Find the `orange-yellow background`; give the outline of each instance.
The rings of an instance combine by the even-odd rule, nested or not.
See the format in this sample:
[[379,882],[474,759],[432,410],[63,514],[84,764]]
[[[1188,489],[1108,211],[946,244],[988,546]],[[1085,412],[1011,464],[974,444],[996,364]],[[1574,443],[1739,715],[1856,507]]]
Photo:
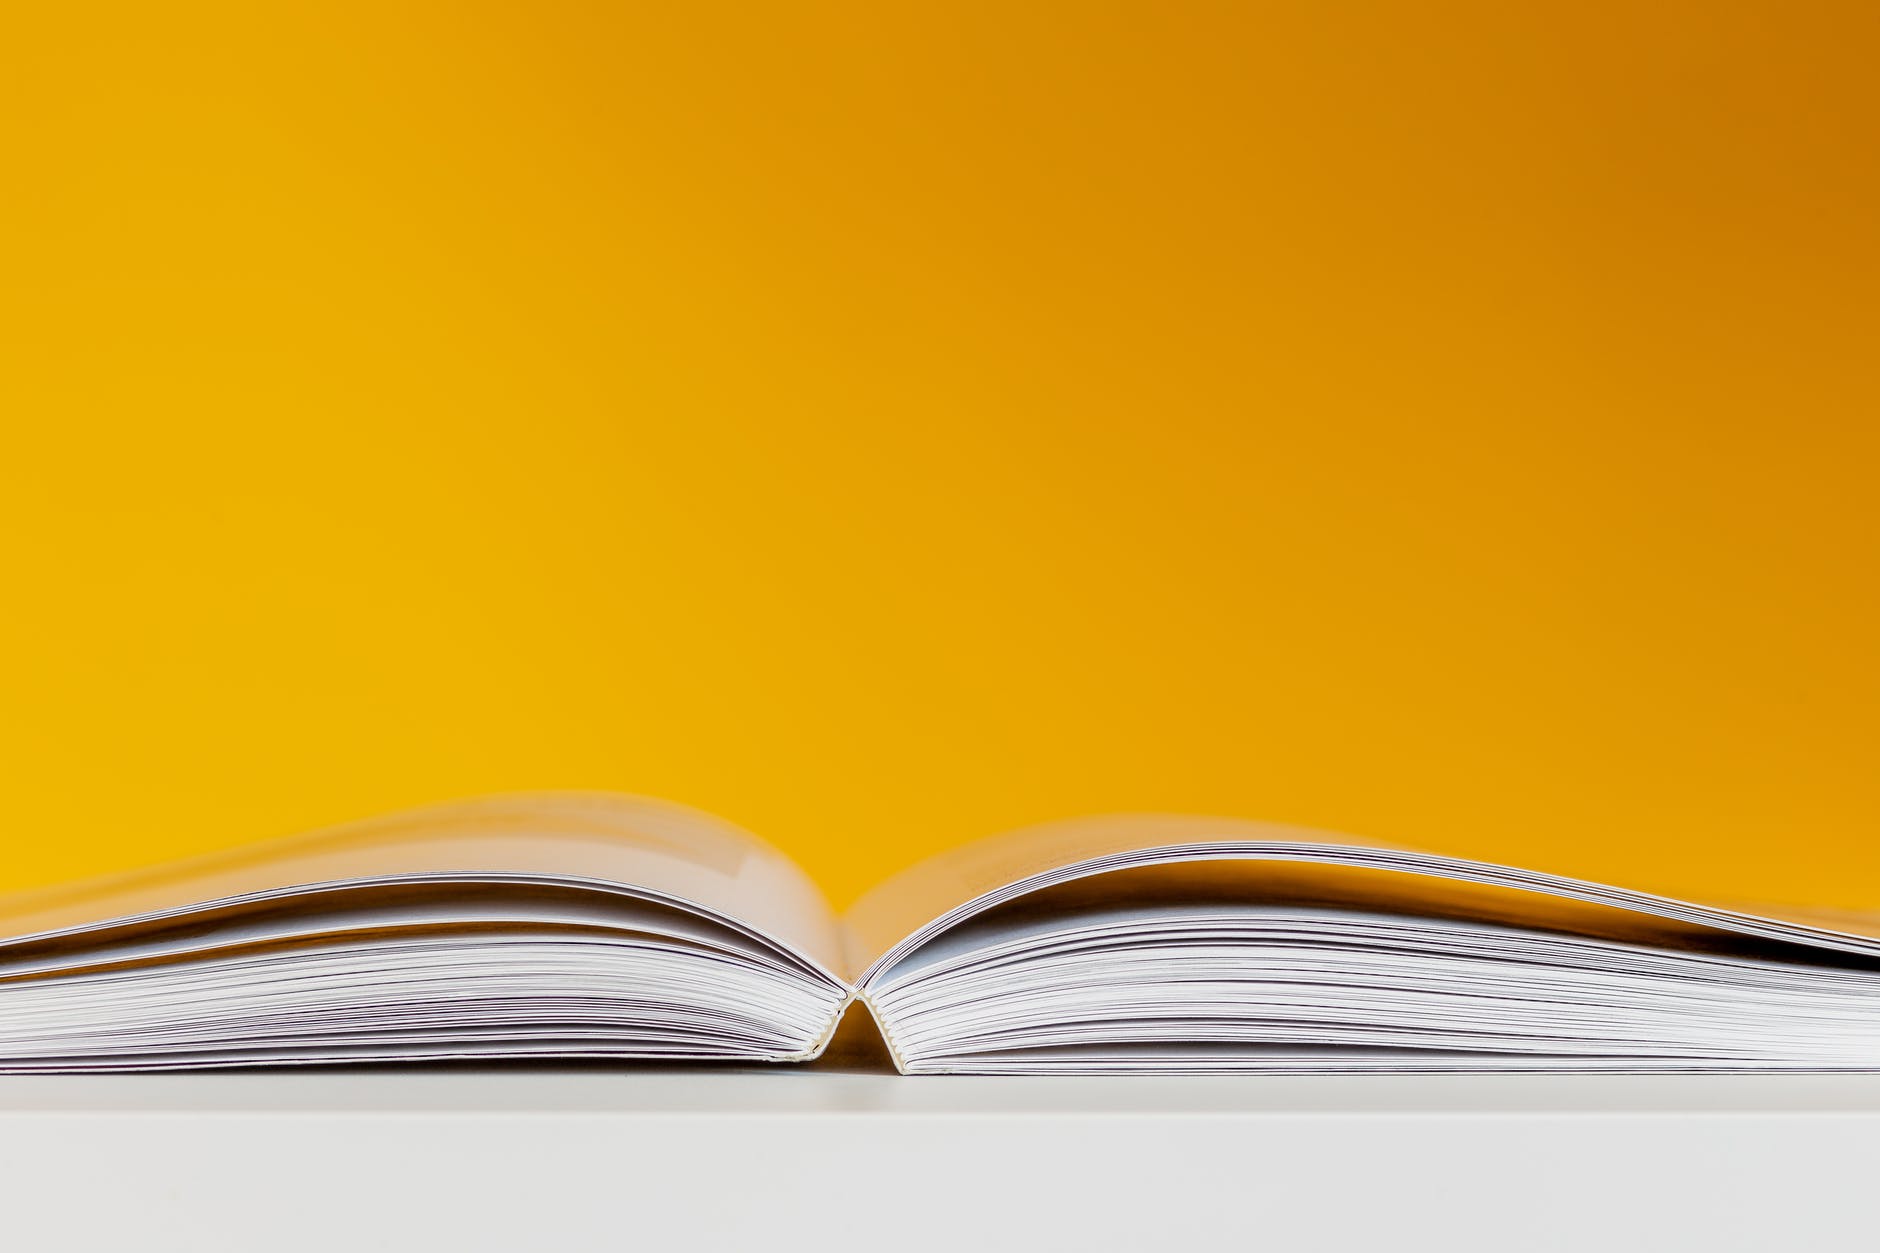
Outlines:
[[473,791],[575,785],[647,791],[721,811],[793,851],[841,899],[920,853],[1006,826],[1093,809],[1166,808],[1260,815],[1637,881],[1753,897],[1880,898],[1880,503],[1878,24],[1867,3],[678,5],[452,3],[41,6],[0,38],[5,127],[0,673],[6,886],[101,870]]

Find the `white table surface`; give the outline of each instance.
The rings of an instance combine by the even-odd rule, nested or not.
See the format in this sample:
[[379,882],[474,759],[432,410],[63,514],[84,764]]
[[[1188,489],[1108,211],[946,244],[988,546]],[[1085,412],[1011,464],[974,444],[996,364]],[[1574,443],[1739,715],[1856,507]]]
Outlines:
[[0,1248],[11,1250],[560,1250],[620,1248],[869,1249],[1098,1248],[1805,1250],[1880,1247],[1880,1076],[1513,1076],[1113,1079],[908,1078],[840,1069],[713,1070],[538,1067],[226,1072],[143,1076],[0,1076]]

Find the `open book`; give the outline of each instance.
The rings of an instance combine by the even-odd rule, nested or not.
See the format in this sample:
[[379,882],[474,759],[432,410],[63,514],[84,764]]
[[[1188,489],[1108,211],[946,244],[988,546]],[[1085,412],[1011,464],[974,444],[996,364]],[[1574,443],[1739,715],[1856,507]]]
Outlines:
[[1880,916],[1736,910],[1309,831],[1206,818],[1102,818],[1039,827],[944,853],[881,884],[839,920],[795,865],[742,830],[674,805],[600,794],[542,794],[447,804],[148,872],[12,899],[0,915],[0,1070],[94,1070],[463,1058],[612,1058],[794,1062],[818,1057],[853,1001],[866,1007],[903,1073],[1815,1070],[1880,1069]]

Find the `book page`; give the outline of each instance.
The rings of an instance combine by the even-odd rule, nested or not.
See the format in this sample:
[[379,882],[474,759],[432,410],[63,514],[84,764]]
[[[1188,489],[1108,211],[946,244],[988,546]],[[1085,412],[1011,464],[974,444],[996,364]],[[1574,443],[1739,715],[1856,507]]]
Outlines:
[[1550,898],[1610,907],[1777,940],[1799,940],[1860,952],[1880,952],[1880,914],[1779,907],[1739,908],[1680,900],[1518,868],[1430,854],[1386,842],[1233,819],[1182,816],[1122,815],[1051,823],[1001,835],[937,855],[894,876],[863,896],[844,918],[850,966],[862,969],[864,983],[936,936],[1020,896],[1072,880],[1161,863],[1245,860],[1375,869],[1394,873],[1404,900],[1426,897],[1428,907],[1440,907],[1458,882],[1516,890],[1527,895],[1537,915],[1557,911]]
[[935,855],[891,876],[859,898],[843,918],[851,967],[861,971],[921,927],[962,906],[1036,875],[1079,863],[1150,848],[1225,839],[1256,841],[1308,840],[1325,837],[1306,829],[1243,820],[1184,815],[1128,814],[1065,819],[1002,833]]
[[836,924],[820,892],[792,861],[742,829],[688,808],[648,799],[601,793],[548,793],[479,798],[418,809],[101,879],[0,898],[0,942],[135,916],[180,910],[210,901],[313,884],[397,876],[438,876],[578,880],[627,885],[695,904],[780,942],[831,972],[842,960]]

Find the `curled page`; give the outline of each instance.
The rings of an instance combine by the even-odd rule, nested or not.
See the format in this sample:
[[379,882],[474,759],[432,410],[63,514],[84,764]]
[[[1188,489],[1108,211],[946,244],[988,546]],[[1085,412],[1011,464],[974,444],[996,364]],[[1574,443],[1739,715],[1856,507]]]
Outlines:
[[629,885],[727,918],[831,971],[842,961],[839,932],[821,892],[794,863],[752,834],[702,812],[655,799],[606,793],[556,792],[489,796],[428,806],[99,879],[0,898],[0,941],[196,907],[208,902],[343,881],[418,876],[516,876]]
[[866,895],[849,915],[852,961],[868,963],[858,984],[902,1069],[917,1073],[1011,1072],[1500,1069],[1866,1069],[1880,1067],[1880,916],[1795,910],[1753,911],[1683,900],[1522,869],[1286,828],[1213,818],[1084,819],[993,838],[918,865]]
[[574,1057],[797,1061],[819,1052],[850,992],[831,967],[840,960],[834,923],[818,891],[791,862],[740,829],[679,807],[624,796],[551,794],[489,798],[424,809],[98,882],[14,897],[0,912],[0,1070],[100,1070],[450,1058]]

